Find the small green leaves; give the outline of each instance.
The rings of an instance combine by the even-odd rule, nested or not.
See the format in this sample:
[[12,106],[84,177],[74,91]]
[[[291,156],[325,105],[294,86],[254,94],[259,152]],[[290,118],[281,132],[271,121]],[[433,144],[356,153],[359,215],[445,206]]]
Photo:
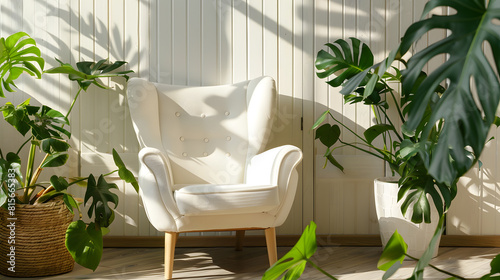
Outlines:
[[53,138],[62,139],[64,135],[69,138],[71,136],[70,132],[63,128],[64,125],[69,125],[68,119],[61,113],[47,106],[38,107],[29,105],[31,99],[28,99],[16,107],[11,103],[9,102],[0,108],[3,113],[4,119],[15,128],[24,136],[30,131],[37,140],[43,140],[49,138]]
[[100,227],[93,223],[91,223],[87,226],[83,221],[79,220],[71,223],[66,232],[66,246],[69,252],[78,264],[95,271],[99,264],[102,256],[103,248],[103,244],[102,235]]

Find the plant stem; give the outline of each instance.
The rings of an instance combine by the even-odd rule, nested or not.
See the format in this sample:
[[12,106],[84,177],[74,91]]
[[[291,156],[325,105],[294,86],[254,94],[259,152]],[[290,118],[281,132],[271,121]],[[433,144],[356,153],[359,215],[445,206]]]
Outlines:
[[307,263],[308,263],[314,267],[316,269],[331,279],[337,280],[339,280],[322,269],[314,263],[309,259],[307,259]]
[[34,190],[30,184],[32,178],[34,162],[35,158],[36,145],[32,143],[30,147],[26,172],[25,185],[25,189],[23,201],[27,204],[29,202],[29,198]]
[[[387,159],[383,157],[370,151],[359,147],[353,144],[345,142],[339,139],[339,142],[347,146],[349,146],[364,152],[376,157],[385,161]],[[378,149],[374,148],[375,149],[378,151]]]
[[33,136],[29,138],[20,146],[20,147],[16,153],[18,155],[22,149],[26,144],[32,140]]
[[[468,279],[463,277],[452,273],[441,269],[431,264],[428,264],[428,266],[442,273],[456,278],[457,279],[466,280]],[[405,255],[413,260],[418,261],[420,260],[407,254],[405,254]]]
[[42,166],[47,159],[49,155],[50,154],[46,154],[44,158],[37,169],[34,176],[33,177],[30,183],[30,185],[35,185],[43,169]]
[[[400,108],[399,103],[394,94],[394,93],[393,89],[389,86],[385,80],[381,79],[381,82],[386,86],[390,93],[392,97],[394,102],[395,102],[398,113],[400,118],[403,123],[405,122],[405,120]],[[401,80],[399,80],[400,85],[401,84]]]
[[329,112],[329,114],[333,120],[340,124],[343,127],[348,130],[354,135],[358,138],[362,140],[364,142],[369,145],[369,144],[364,138],[360,136],[355,132],[338,120]]
[[[389,123],[391,126],[395,128],[394,124],[393,124],[388,115],[386,111],[387,110],[381,110],[383,113],[386,119]],[[402,135],[401,137],[398,132],[394,130],[394,132],[398,138],[400,140],[398,141],[403,141]]]
[[[69,182],[69,186],[76,184],[80,182],[88,180],[89,177],[84,177],[82,178],[81,178],[77,180],[73,181],[70,184]],[[118,169],[116,170],[115,170],[105,174],[102,174],[103,177],[104,175],[104,177],[112,174],[119,171]]]
[[78,98],[80,93],[82,90],[82,88],[80,87],[72,102],[72,104],[71,104],[69,109],[65,117],[68,118]]

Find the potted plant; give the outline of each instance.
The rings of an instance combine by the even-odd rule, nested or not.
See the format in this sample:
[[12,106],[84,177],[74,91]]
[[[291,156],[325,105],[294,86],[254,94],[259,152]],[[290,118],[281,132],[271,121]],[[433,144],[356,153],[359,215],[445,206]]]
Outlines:
[[[374,57],[369,47],[356,38],[350,38],[350,42],[340,39],[331,44],[325,44],[332,51],[319,50],[316,61],[317,74],[319,78],[335,77],[326,83],[333,87],[340,87],[346,103],[370,106],[373,113],[375,124],[367,129],[363,134],[358,134],[333,115],[329,110],[324,112],[312,127],[317,131],[315,137],[326,147],[325,160],[343,171],[343,166],[335,159],[334,150],[349,146],[385,161],[395,177],[377,178],[374,183],[375,201],[382,242],[384,247],[396,228],[409,244],[409,251],[411,255],[419,257],[424,253],[437,225],[437,219],[431,220],[431,212],[435,217],[444,213],[456,192],[456,185],[449,187],[436,181],[428,173],[418,148],[423,136],[427,144],[434,145],[438,141],[442,124],[441,119],[428,136],[410,133],[395,124],[406,122],[407,111],[419,86],[426,76],[424,72],[419,72],[419,79],[413,88],[405,95],[401,96],[396,90],[402,82],[401,69],[393,66],[383,69],[374,63]],[[341,136],[341,127],[347,133],[354,135],[356,141],[350,142],[344,141]],[[436,85],[433,91],[435,103],[444,91],[442,85]],[[408,64],[400,55],[394,58],[404,67]],[[431,103],[424,109],[429,113],[435,104]],[[430,119],[424,118],[421,125],[425,125]],[[329,117],[334,123],[327,122]],[[394,115],[388,111],[393,110]],[[428,201],[431,196],[432,202]]]
[[[421,18],[407,29],[398,48],[381,62],[372,66],[367,66],[343,84],[343,93],[349,94],[361,87],[356,93],[364,100],[376,98],[377,88],[391,66],[408,52],[416,41],[433,29],[448,30],[450,35],[413,54],[406,64],[400,80],[402,84],[401,99],[402,111],[405,121],[401,129],[404,136],[395,154],[403,159],[397,170],[401,176],[399,193],[422,194],[410,196],[403,203],[417,202],[426,205],[424,194],[429,194],[436,206],[443,205],[436,230],[427,250],[417,262],[410,279],[418,280],[423,279],[425,267],[430,266],[448,275],[449,279],[464,279],[456,275],[430,265],[434,247],[444,228],[444,216],[457,192],[457,181],[476,163],[488,139],[488,132],[493,124],[498,125],[496,113],[500,100],[500,81],[497,74],[500,70],[500,30],[498,22],[500,18],[500,0],[430,0],[425,7]],[[262,279],[275,279],[288,270],[285,275],[298,279],[315,250],[314,223],[310,224],[295,247],[267,271]],[[382,279],[387,279],[395,273],[408,255],[405,241],[396,231],[389,241],[378,263],[378,268],[386,271]],[[422,75],[422,69],[429,60],[440,54],[448,55],[446,61],[428,75]],[[500,254],[491,261],[491,272],[480,279],[495,279],[500,269]],[[419,187],[411,183],[416,178],[427,178],[430,187]],[[450,11],[450,15],[431,15],[431,11],[438,7],[445,8]],[[422,207],[420,213],[425,217],[426,207]],[[394,69],[393,75],[398,77],[398,71]],[[438,87],[442,83],[446,84],[445,88]],[[324,144],[331,148],[331,141]],[[382,148],[377,155],[386,152]],[[441,204],[436,193],[442,197]],[[359,57],[360,52],[355,52],[355,57]],[[326,273],[329,278],[337,279]],[[314,126],[319,126],[321,119]],[[332,133],[323,128],[326,133]],[[380,134],[375,130],[374,135]]]
[[[7,275],[20,277],[53,275],[71,271],[75,261],[85,267],[95,270],[101,259],[103,247],[102,237],[114,218],[114,210],[118,203],[118,196],[111,191],[117,188],[115,184],[106,182],[105,177],[117,171],[121,179],[132,184],[137,191],[138,186],[134,176],[125,166],[114,149],[113,155],[117,169],[111,173],[95,176],[91,174],[85,177],[71,178],[53,175],[48,182],[39,182],[40,174],[46,168],[62,166],[68,161],[69,140],[71,136],[68,118],[81,92],[86,90],[93,84],[102,88],[107,88],[97,79],[105,77],[121,77],[128,79],[127,74],[133,71],[114,71],[127,62],[119,61],[110,64],[103,60],[96,62],[78,62],[75,68],[58,60],[60,66],[44,71],[44,61],[34,39],[22,31],[5,38],[0,38],[0,97],[4,97],[4,90],[14,93],[15,81],[23,72],[40,79],[43,73],[68,74],[69,79],[78,83],[79,89],[72,102],[68,112],[64,114],[47,106],[32,106],[29,99],[17,105],[8,102],[0,108],[5,121],[11,125],[26,139],[17,150],[8,152],[0,150],[0,220],[1,224],[0,273]],[[68,190],[72,185],[84,185],[86,189],[83,205],[89,205],[88,215],[90,222],[83,222],[79,203]],[[23,162],[18,154],[24,149],[28,149],[28,158]],[[43,159],[37,168],[35,165],[35,157],[41,155]],[[75,208],[79,214],[79,219],[73,221]]]

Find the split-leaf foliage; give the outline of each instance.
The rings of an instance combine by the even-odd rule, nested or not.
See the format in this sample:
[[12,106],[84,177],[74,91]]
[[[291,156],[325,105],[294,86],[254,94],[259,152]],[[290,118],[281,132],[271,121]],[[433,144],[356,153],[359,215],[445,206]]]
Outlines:
[[[16,86],[14,82],[23,72],[40,79],[44,73],[55,74],[67,74],[69,79],[78,83],[79,88],[66,114],[62,113],[47,106],[32,106],[29,99],[17,105],[8,102],[0,108],[5,121],[26,138],[17,151],[9,151],[4,155],[0,148],[0,206],[6,207],[8,196],[7,182],[15,182],[17,190],[14,200],[19,204],[34,204],[45,203],[55,199],[62,199],[71,213],[78,211],[80,219],[71,223],[66,231],[66,247],[77,263],[94,271],[99,264],[103,250],[102,236],[106,233],[115,216],[114,211],[118,204],[118,196],[111,191],[117,188],[116,184],[107,182],[105,177],[117,172],[119,177],[133,186],[137,192],[138,184],[132,172],[127,169],[117,152],[113,148],[113,157],[117,169],[107,174],[99,175],[97,181],[93,174],[79,178],[69,178],[53,175],[48,182],[39,182],[39,176],[44,168],[64,166],[69,158],[69,139],[71,138],[69,116],[82,90],[86,91],[92,85],[108,90],[100,79],[104,78],[121,77],[128,81],[128,75],[132,70],[118,71],[126,62],[122,61],[111,63],[104,59],[97,62],[84,61],[76,63],[76,67],[56,59],[61,65],[44,71],[44,61],[34,39],[22,31],[5,38],[0,38],[0,97],[5,97],[4,91],[15,92]],[[87,214],[91,221],[87,223],[83,221],[79,203],[67,189],[76,184],[86,186],[86,191],[83,203],[90,206]],[[27,161],[22,162],[19,155],[24,148],[29,149]],[[37,169],[34,164],[36,156],[42,154],[43,158]],[[12,179],[11,173],[16,175]],[[26,171],[22,171],[23,166]]]

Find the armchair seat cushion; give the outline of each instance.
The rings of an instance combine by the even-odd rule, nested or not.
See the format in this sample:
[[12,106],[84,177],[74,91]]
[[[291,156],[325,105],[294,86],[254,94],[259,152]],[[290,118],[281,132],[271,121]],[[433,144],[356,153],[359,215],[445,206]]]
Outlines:
[[235,184],[220,185],[210,184],[196,184],[192,185],[174,185],[174,195],[180,214],[188,216],[193,215],[233,214],[240,214],[262,212],[267,212],[279,206],[279,191],[277,186],[267,185],[257,185]]

